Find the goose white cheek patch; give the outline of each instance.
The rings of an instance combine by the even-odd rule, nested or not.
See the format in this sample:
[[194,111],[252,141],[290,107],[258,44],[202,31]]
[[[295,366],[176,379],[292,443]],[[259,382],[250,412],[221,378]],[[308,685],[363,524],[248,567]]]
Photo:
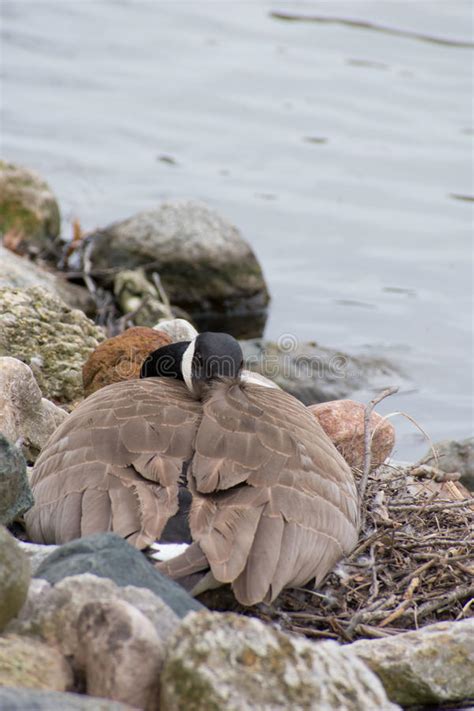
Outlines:
[[192,393],[194,393],[192,378],[192,363],[194,355],[195,347],[195,339],[193,339],[188,346],[185,351],[182,357],[181,365],[181,369],[184,381],[188,389]]
[[149,556],[155,560],[164,562],[172,559],[185,552],[185,551],[190,545],[186,543],[160,543],[156,542],[149,545],[150,551]]

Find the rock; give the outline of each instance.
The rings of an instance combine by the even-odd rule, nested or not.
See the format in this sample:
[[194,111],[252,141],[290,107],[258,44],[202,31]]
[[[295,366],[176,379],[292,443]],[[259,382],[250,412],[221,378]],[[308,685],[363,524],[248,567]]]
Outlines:
[[30,365],[44,397],[63,402],[68,402],[82,396],[82,366],[90,354],[104,338],[103,330],[97,326],[80,311],[71,309],[60,299],[41,287],[32,287],[24,290],[0,288],[0,356],[9,356],[16,357]]
[[279,343],[257,339],[240,341],[244,355],[245,367],[261,374],[278,384],[281,388],[297,398],[307,405],[326,401],[343,399],[358,390],[369,388],[376,389],[386,387],[388,382],[395,384],[403,382],[403,378],[389,362],[381,358],[355,357],[327,348],[320,347],[314,343],[298,343],[294,337],[289,335],[280,337]]
[[163,646],[151,622],[139,611],[130,604],[119,600],[108,602],[100,602],[88,603],[83,607],[78,620],[78,658],[85,671],[87,694],[124,702],[147,711],[158,711],[159,701],[159,677],[163,661]]
[[113,289],[116,300],[123,314],[130,314],[135,325],[151,327],[159,319],[165,317],[169,318],[172,308],[169,304],[162,300],[157,289],[147,278],[143,268],[132,270],[122,270],[114,278]]
[[179,625],[179,619],[168,605],[150,591],[146,589],[133,586],[119,587],[113,581],[90,574],[83,574],[66,578],[53,586],[45,580],[37,578],[32,579],[27,599],[19,615],[8,624],[7,632],[24,636],[34,636],[51,645],[58,647],[65,656],[72,659],[75,669],[83,667],[83,659],[78,634],[78,621],[85,605],[123,601],[128,603],[141,612],[151,623],[161,641],[166,641]]
[[[317,405],[311,405],[307,408],[312,412],[336,447],[352,468],[363,469],[364,457],[364,425],[365,405],[351,400],[328,401]],[[390,455],[395,443],[395,431],[393,426],[388,420],[384,420],[378,413],[372,412],[370,421],[373,434],[371,450],[371,468],[374,469],[381,465]]]
[[170,337],[161,331],[144,327],[134,327],[128,329],[121,334],[103,341],[91,354],[82,368],[84,392],[86,397],[103,387],[112,383],[130,379],[139,378],[141,366],[148,355],[159,348],[172,342]]
[[203,609],[202,605],[192,598],[184,589],[156,570],[141,552],[137,550],[116,534],[106,533],[92,535],[64,544],[51,554],[37,570],[36,575],[52,583],[56,583],[66,577],[83,573],[89,573],[112,580],[120,587],[132,585],[142,588],[148,588],[173,610],[180,617],[184,617],[189,611]]
[[153,328],[162,332],[168,335],[173,343],[193,340],[198,334],[198,332],[191,323],[184,319],[178,318],[173,319],[161,319]]
[[4,629],[8,622],[17,615],[26,600],[30,578],[30,568],[28,559],[21,550],[15,539],[4,527],[0,525],[0,632]]
[[0,637],[0,688],[5,686],[64,691],[72,688],[73,679],[72,672],[63,655],[57,650],[38,640],[20,637],[15,635]]
[[395,702],[404,706],[451,704],[474,699],[474,618],[451,622],[442,622],[427,626],[416,631],[376,640],[364,640],[353,643],[348,648],[370,667],[381,680],[390,699]]
[[58,204],[48,184],[35,172],[29,169],[6,162],[0,160],[0,231],[8,241],[15,245],[17,251],[34,255],[53,256],[57,251],[57,245],[60,229],[60,216]]
[[45,288],[62,299],[72,308],[78,308],[90,316],[95,314],[96,306],[94,301],[86,289],[68,281],[58,273],[54,273],[25,258],[20,257],[0,244],[0,287],[8,287],[18,289],[23,289],[35,286],[40,286]]
[[[33,463],[55,429],[67,417],[67,413],[53,403],[43,397],[30,367],[20,360],[10,357],[0,357],[0,432],[12,442],[21,441],[21,448],[24,455],[29,462]],[[29,508],[33,503],[30,496]]]
[[0,710],[5,711],[138,711],[127,705],[108,700],[95,698],[77,694],[19,688],[0,688]]
[[51,553],[60,546],[54,545],[45,545],[33,543],[17,540],[18,545],[28,558],[30,563],[31,576],[34,576],[38,568]]
[[177,709],[240,711],[244,709],[304,709],[310,711],[365,711],[370,708],[379,711],[399,709],[389,701],[377,677],[354,655],[346,655],[338,645],[332,641],[316,644],[299,637],[292,637],[256,619],[229,613],[202,612],[189,615],[170,642],[162,676],[161,711],[173,711]]
[[21,452],[15,447],[0,433],[0,524],[7,525],[11,524],[19,516],[20,516],[32,506],[34,502],[26,472],[26,462]]
[[437,468],[447,473],[452,473],[457,472],[461,474],[461,481],[470,491],[474,491],[474,437],[470,437],[461,441],[449,440],[444,440],[433,444],[433,446],[439,456],[436,460],[431,449],[427,453],[418,463],[428,464]]
[[164,203],[156,209],[139,213],[124,221],[109,226],[95,233],[92,237],[91,261],[93,269],[98,270],[105,268],[134,269],[141,267],[150,275],[153,271],[158,272],[170,302],[183,308],[192,315],[207,312],[231,313],[237,311],[244,311],[249,314],[262,312],[270,299],[259,263],[249,245],[241,236],[237,229],[205,205],[194,201],[175,201]]

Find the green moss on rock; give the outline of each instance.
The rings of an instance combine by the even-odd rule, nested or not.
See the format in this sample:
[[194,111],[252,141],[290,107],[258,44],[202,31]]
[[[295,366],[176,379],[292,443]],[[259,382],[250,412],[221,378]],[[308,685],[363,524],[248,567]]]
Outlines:
[[4,527],[0,525],[0,631],[4,629],[7,623],[18,614],[26,599],[30,578],[30,565],[27,557],[20,548],[15,539]]
[[69,307],[61,299],[42,287],[32,287],[25,289],[0,288],[0,356],[10,356],[20,359],[31,367],[44,397],[62,402],[69,402],[82,396],[82,367],[90,354],[105,337],[103,330],[97,326],[80,311]]

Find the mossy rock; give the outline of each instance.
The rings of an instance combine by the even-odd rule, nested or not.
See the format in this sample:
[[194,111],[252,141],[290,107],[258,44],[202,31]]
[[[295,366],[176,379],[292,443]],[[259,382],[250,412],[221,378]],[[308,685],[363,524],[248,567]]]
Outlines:
[[48,184],[35,172],[27,168],[10,163],[0,161],[0,233],[13,233],[16,239],[22,246],[22,250],[34,256],[38,254],[51,257],[57,249],[56,244],[60,231],[60,213],[57,201]]
[[4,629],[8,622],[17,615],[26,600],[30,579],[30,566],[28,558],[20,548],[14,537],[9,533],[5,527],[0,526],[0,632]]
[[239,711],[243,709],[297,709],[313,711],[376,709],[380,711],[395,711],[398,707],[389,702],[379,680],[357,657],[346,656],[335,642],[315,644],[306,640],[288,635],[256,619],[230,613],[212,613],[208,611],[188,614],[169,643],[167,656],[161,678],[161,711],[184,709],[188,711]]
[[28,364],[32,369],[44,397],[59,402],[70,402],[82,396],[82,366],[92,352],[105,337],[104,331],[85,316],[83,312],[69,307],[61,299],[42,287],[31,287],[26,289],[0,288],[0,356],[12,356]]

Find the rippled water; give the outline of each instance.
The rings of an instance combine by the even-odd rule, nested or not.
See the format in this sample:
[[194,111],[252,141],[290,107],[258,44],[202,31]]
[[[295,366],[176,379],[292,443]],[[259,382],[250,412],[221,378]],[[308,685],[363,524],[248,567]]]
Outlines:
[[[66,233],[74,217],[87,229],[123,218],[166,197],[198,197],[235,222],[258,253],[274,299],[265,335],[274,339],[284,332],[346,350],[387,356],[409,375],[414,386],[380,406],[382,413],[401,408],[416,418],[434,439],[472,434],[472,291],[471,252],[472,201],[472,172],[471,49],[455,44],[472,42],[469,1],[325,2],[274,4],[259,2],[171,2],[60,0],[2,1],[2,99],[1,148],[3,157],[36,168],[49,180],[61,203]],[[288,22],[271,16],[272,10],[359,20],[403,30],[398,35],[338,22]],[[410,424],[398,423],[398,457],[411,458],[427,449]]]

